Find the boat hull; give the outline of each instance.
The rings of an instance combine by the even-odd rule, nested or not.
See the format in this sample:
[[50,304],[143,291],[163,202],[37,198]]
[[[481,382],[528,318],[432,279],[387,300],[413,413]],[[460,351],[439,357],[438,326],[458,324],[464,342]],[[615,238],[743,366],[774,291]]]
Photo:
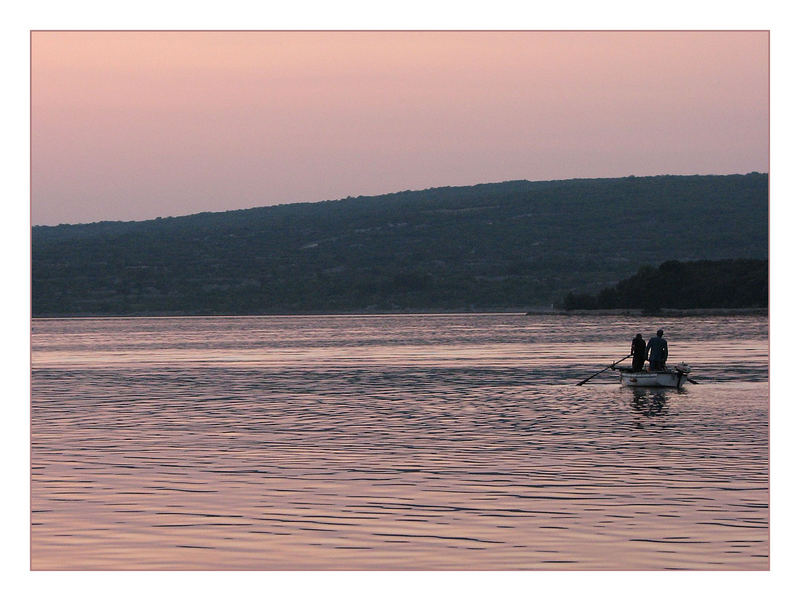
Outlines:
[[679,371],[635,372],[624,372],[620,371],[620,381],[624,386],[639,387],[655,387],[680,388],[685,384],[688,379],[688,374]]

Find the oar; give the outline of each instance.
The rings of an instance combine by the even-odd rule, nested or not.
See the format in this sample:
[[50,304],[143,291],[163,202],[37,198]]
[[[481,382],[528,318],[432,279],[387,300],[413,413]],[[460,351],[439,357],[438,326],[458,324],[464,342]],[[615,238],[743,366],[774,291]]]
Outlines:
[[699,384],[701,383],[687,376],[687,381],[688,381],[693,384]]
[[611,365],[601,370],[590,376],[584,380],[578,383],[577,386],[581,386],[597,375],[615,366],[619,363],[627,359],[633,355],[628,353],[628,355],[617,361]]

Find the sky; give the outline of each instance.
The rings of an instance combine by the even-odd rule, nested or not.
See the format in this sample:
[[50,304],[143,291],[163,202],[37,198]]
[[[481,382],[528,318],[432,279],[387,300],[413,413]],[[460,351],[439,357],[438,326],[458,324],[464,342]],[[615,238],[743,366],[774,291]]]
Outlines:
[[522,179],[535,180],[669,174],[727,174],[769,170],[769,35],[766,31],[582,32],[531,31],[511,32],[356,32],[284,31],[230,32],[34,31],[31,35],[31,218],[34,225],[144,219],[297,202],[313,202],[354,196]]

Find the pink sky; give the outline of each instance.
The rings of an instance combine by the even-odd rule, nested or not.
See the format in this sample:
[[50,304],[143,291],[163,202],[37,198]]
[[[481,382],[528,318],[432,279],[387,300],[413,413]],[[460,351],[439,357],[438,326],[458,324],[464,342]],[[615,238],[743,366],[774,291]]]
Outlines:
[[32,222],[48,224],[140,219],[445,186],[523,179],[536,180],[636,175],[742,173],[768,170],[768,34],[764,32],[33,32],[32,37]]

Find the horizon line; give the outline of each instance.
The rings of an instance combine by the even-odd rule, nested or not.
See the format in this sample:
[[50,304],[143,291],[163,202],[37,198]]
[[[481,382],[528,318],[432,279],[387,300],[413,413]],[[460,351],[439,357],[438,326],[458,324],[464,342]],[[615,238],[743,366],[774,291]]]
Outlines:
[[[411,192],[420,192],[453,188],[469,188],[514,183],[518,182],[537,183],[567,182],[572,181],[638,179],[665,177],[725,177],[754,175],[768,175],[770,171],[762,171],[754,170],[746,173],[736,172],[732,173],[678,174],[667,173],[648,175],[639,175],[631,174],[624,176],[590,177],[580,177],[556,179],[543,179],[539,180],[517,179],[504,180],[500,181],[427,187],[413,190],[409,189],[372,194],[361,195],[310,201],[294,201],[265,205],[219,210],[209,210],[177,215],[158,216],[149,218],[128,220],[122,219],[102,219],[97,221],[87,222],[49,224],[41,223],[37,224],[31,223],[30,228],[53,228],[69,226],[83,226],[108,224],[142,223],[161,220],[186,218],[199,215],[214,214],[282,207],[297,205],[319,204],[331,202],[338,202],[350,199],[363,199],[376,198]],[[33,202],[31,202],[31,216]]]

